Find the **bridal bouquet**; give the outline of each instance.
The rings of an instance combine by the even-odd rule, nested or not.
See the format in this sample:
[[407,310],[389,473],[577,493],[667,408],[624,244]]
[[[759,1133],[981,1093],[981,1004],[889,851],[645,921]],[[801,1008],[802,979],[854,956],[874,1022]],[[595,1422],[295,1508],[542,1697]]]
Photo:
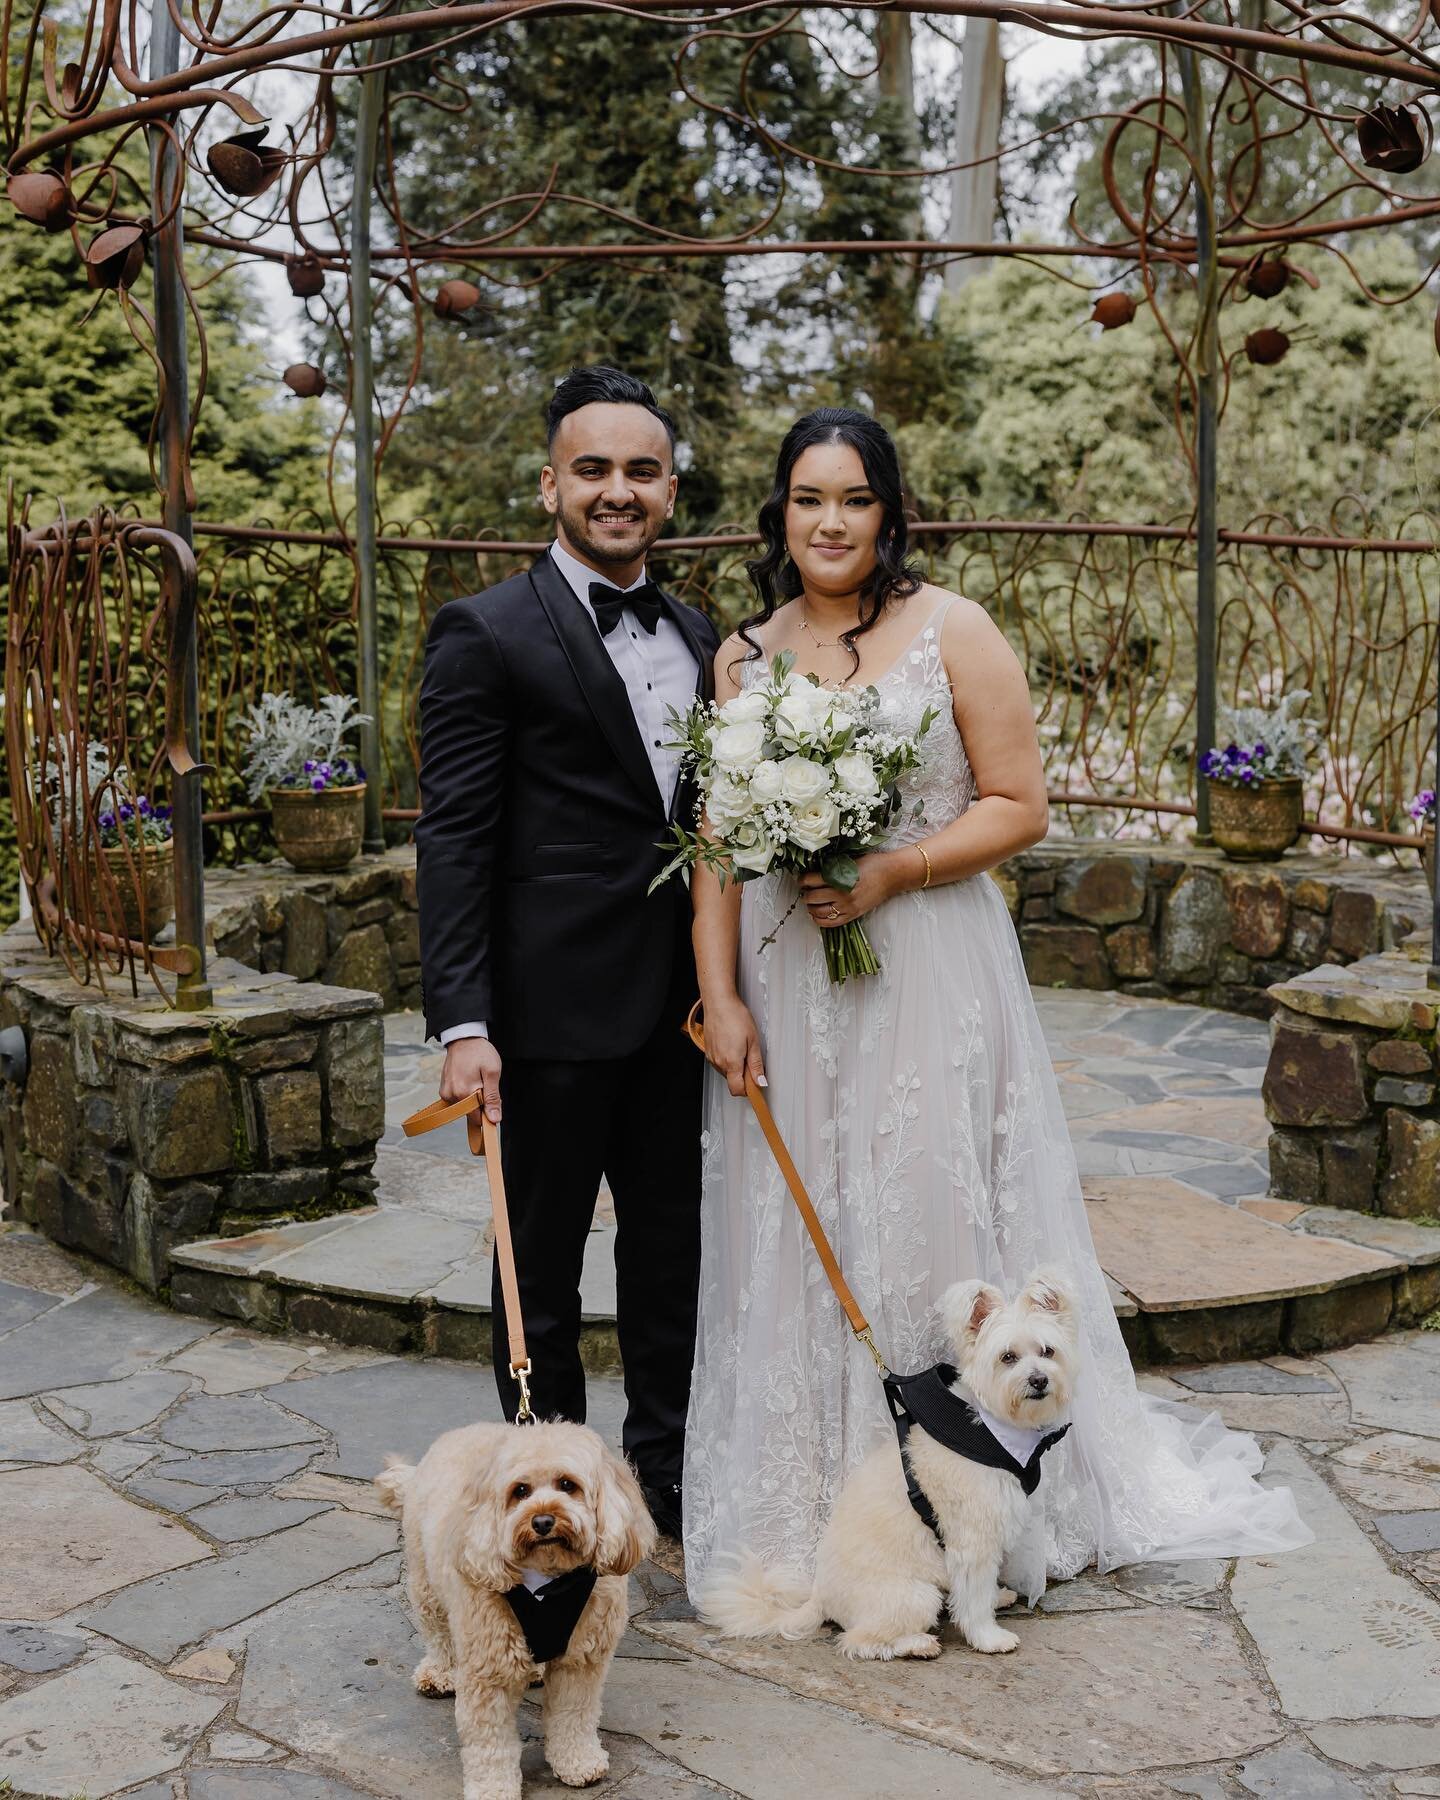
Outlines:
[[[848,893],[860,877],[855,857],[870,848],[900,809],[899,779],[919,762],[920,741],[937,715],[928,708],[914,736],[889,731],[881,720],[879,690],[833,691],[793,671],[794,654],[782,653],[771,662],[768,679],[721,705],[698,700],[687,714],[670,713],[685,771],[693,775],[709,830],[703,832],[674,825],[675,853],[650,890],[679,870],[703,863],[725,880],[747,881],[777,869],[799,874],[817,869],[828,885]],[[832,982],[878,972],[879,965],[860,920],[821,933]]]

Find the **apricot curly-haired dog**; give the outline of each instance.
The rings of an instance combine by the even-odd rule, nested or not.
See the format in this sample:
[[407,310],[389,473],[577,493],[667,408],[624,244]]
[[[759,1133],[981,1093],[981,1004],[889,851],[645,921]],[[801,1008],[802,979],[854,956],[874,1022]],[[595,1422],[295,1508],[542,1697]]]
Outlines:
[[385,1505],[402,1516],[409,1599],[425,1650],[413,1678],[420,1693],[454,1694],[465,1800],[519,1800],[521,1747],[515,1721],[518,1702],[540,1669],[506,1592],[589,1567],[598,1578],[563,1652],[543,1664],[545,1755],[556,1776],[569,1786],[584,1786],[606,1775],[609,1761],[598,1734],[603,1682],[628,1618],[626,1576],[654,1546],[655,1530],[632,1471],[590,1428],[551,1421],[529,1426],[476,1424],[441,1435],[416,1467],[391,1458],[374,1483]]

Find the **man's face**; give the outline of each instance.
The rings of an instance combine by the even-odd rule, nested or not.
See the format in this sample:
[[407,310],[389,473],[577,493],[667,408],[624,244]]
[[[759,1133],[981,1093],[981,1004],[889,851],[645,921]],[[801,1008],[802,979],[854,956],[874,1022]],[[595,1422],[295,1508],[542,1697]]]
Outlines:
[[613,578],[634,577],[673,511],[677,486],[667,431],[661,421],[640,405],[596,402],[581,408],[562,419],[540,480],[545,510],[557,519],[558,538],[571,553]]

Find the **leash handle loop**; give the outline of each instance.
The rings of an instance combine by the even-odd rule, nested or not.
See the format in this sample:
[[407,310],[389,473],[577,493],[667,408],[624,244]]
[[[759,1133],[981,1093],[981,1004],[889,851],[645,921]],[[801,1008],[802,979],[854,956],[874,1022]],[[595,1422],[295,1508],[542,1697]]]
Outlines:
[[[746,1095],[793,1198],[829,1281],[856,1338],[865,1345],[883,1378],[889,1371],[874,1342],[869,1323],[845,1280],[835,1255],[793,1160],[776,1125],[764,1092],[757,1084],[747,1068],[745,1075]],[[684,1029],[697,1048],[704,1053],[705,1045],[701,1003],[697,1000],[687,1019]]]
[[451,1102],[436,1100],[401,1121],[406,1137],[418,1136],[464,1117],[471,1154],[486,1157],[494,1230],[495,1259],[499,1267],[508,1340],[510,1373],[520,1389],[520,1403],[515,1423],[532,1423],[534,1418],[528,1382],[533,1367],[526,1347],[497,1126],[484,1111],[483,1094],[478,1091]]

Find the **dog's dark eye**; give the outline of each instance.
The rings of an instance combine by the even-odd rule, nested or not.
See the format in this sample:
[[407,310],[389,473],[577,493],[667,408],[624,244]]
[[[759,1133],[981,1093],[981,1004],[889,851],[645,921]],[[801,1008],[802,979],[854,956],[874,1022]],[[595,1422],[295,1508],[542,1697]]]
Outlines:
[[558,1490],[566,1494],[574,1494],[579,1492],[579,1485],[570,1477],[561,1477],[556,1483]]
[[1049,1358],[1053,1358],[1055,1352],[1052,1346],[1046,1345],[1041,1348],[1041,1357]]
[[1001,1354],[1000,1360],[1002,1364],[1010,1365],[1016,1363],[1018,1360],[1017,1354],[1012,1351],[1007,1351]]
[[530,1496],[532,1490],[529,1484],[520,1481],[513,1488],[511,1494],[512,1501],[522,1500]]

